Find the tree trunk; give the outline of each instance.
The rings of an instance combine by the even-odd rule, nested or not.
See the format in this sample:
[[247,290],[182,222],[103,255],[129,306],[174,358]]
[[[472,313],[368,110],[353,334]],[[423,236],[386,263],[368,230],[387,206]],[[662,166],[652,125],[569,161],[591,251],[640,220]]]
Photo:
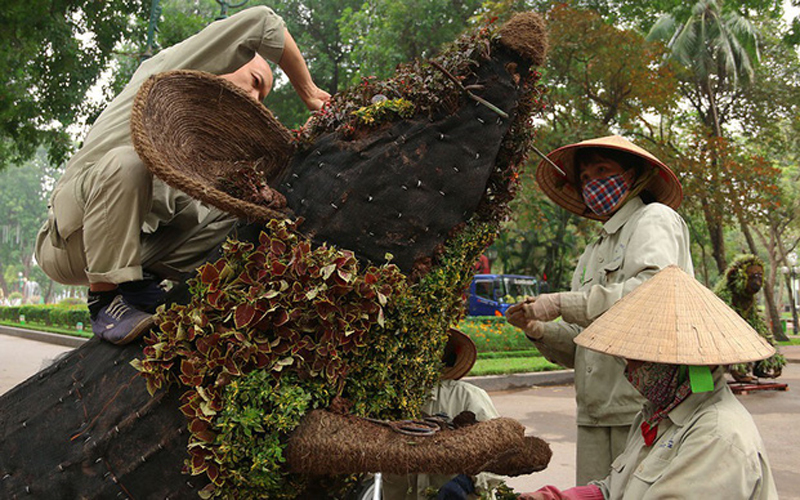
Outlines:
[[775,304],[772,288],[768,286],[764,286],[763,291],[771,324],[771,328],[776,340],[785,341],[789,340],[782,328],[780,317]]
[[2,263],[0,263],[0,288],[2,292],[3,297],[8,297],[10,291],[4,277],[4,267]]
[[792,268],[789,273],[785,273],[784,278],[785,283],[787,290],[790,304],[790,308],[792,316],[793,330],[793,335],[798,335],[798,315],[796,306],[795,301],[794,291],[792,287],[793,282],[795,277],[794,269]]
[[723,228],[722,224],[714,215],[706,197],[702,196],[701,201],[704,216],[710,239],[712,246],[712,255],[717,266],[719,274],[722,275],[727,267],[727,263],[725,255],[725,246]]

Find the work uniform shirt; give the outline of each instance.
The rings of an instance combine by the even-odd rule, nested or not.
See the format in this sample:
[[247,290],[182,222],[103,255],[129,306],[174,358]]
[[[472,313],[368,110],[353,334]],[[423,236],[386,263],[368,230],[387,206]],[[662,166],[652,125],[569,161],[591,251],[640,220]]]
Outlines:
[[[469,383],[458,380],[442,380],[438,386],[432,391],[432,397],[423,406],[421,410],[424,414],[433,415],[440,413],[445,413],[452,419],[462,412],[468,410],[474,412],[477,421],[486,421],[500,416],[487,393],[482,389]],[[406,476],[394,475],[384,475],[383,480],[383,499],[388,500],[427,500],[426,489],[431,488],[437,490],[455,476],[451,475],[437,475],[419,474]],[[489,491],[502,481],[502,477],[491,473],[483,473],[473,477],[473,481],[478,491]]]
[[682,218],[668,206],[658,203],[644,204],[640,197],[630,200],[605,223],[597,240],[588,246],[580,258],[572,279],[570,292],[560,294],[562,321],[544,323],[544,337],[533,342],[546,358],[564,366],[574,368],[578,425],[591,426],[608,426],[629,425],[645,401],[623,376],[625,362],[618,358],[577,347],[573,340],[582,330],[624,296],[665,267],[675,264],[693,276],[688,229]]
[[714,370],[714,388],[712,392],[692,394],[673,410],[658,425],[657,438],[651,446],[645,446],[640,427],[643,420],[642,414],[637,415],[628,438],[626,449],[613,463],[611,474],[605,480],[592,483],[598,486],[606,499],[694,498],[707,499],[750,499],[769,500],[778,498],[777,492],[764,446],[753,419],[728,388],[722,368]]
[[[86,272],[92,281],[121,282],[140,278],[142,262],[162,260],[165,255],[152,255],[153,251],[164,253],[184,244],[183,238],[199,226],[218,222],[224,215],[218,210],[193,199],[150,175],[134,173],[147,171],[133,150],[130,126],[131,109],[137,92],[144,81],[152,75],[171,70],[187,69],[203,71],[219,75],[232,72],[251,60],[255,53],[277,63],[283,54],[285,25],[282,19],[269,8],[261,6],[244,10],[226,19],[214,22],[197,34],[158,53],[141,64],[124,90],[112,100],[91,127],[80,150],[70,159],[52,194],[48,220],[40,232],[39,239],[48,238],[56,249],[69,249],[70,266],[66,265],[67,255],[60,255],[60,265],[43,267],[63,268],[62,272],[52,272],[60,282],[76,284],[81,281],[81,256],[71,254],[86,253]],[[141,218],[141,226],[129,227],[115,223],[119,216],[89,215],[88,204],[98,205],[98,198],[104,195],[92,186],[105,176],[117,176],[123,184],[119,193],[112,193],[118,200],[102,200],[102,206],[126,210],[128,218]],[[67,239],[82,228],[86,247],[67,243]],[[220,230],[224,236],[234,218],[227,216],[231,223],[221,225]],[[158,234],[140,243],[140,236]],[[52,251],[43,256],[43,261],[51,258]],[[41,242],[37,242],[37,258],[40,253]],[[141,255],[140,244],[148,246]],[[205,253],[207,249],[198,247],[198,252]],[[109,241],[116,246],[109,251]]]

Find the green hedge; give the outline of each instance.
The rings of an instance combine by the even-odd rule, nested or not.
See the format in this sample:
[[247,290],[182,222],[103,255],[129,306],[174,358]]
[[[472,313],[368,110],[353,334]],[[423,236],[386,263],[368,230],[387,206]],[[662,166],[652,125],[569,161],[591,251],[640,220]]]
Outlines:
[[480,316],[467,316],[459,323],[458,328],[470,337],[476,343],[479,353],[490,352],[526,351],[535,350],[533,343],[527,339],[521,330],[509,324],[504,317]]
[[86,329],[90,324],[89,311],[85,304],[77,305],[47,304],[49,305],[27,305],[0,307],[0,319],[7,321],[18,322],[23,315],[26,323],[36,323],[51,326],[58,326],[66,328],[74,329],[80,321]]

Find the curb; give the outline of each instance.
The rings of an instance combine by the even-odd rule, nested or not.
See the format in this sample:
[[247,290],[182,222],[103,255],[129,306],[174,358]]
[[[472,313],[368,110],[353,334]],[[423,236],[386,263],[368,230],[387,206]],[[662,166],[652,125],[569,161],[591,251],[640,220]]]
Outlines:
[[463,380],[479,387],[487,392],[519,389],[523,389],[535,386],[570,385],[574,383],[574,370],[559,370],[555,371],[520,373],[505,375],[495,375],[472,377],[465,377]]
[[68,347],[78,347],[90,339],[86,338],[72,336],[13,327],[4,325],[0,325],[0,334],[18,337],[30,340],[48,343]]

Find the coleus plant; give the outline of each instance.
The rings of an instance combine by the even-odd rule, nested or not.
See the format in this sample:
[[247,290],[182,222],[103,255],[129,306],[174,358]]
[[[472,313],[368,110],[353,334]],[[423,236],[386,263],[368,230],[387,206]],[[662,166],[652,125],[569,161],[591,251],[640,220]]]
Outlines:
[[[326,391],[314,391],[313,407],[327,406],[332,396],[341,395],[348,372],[346,357],[364,346],[369,330],[385,326],[385,308],[389,299],[402,293],[408,285],[395,265],[369,266],[361,271],[352,253],[322,245],[315,248],[295,231],[293,222],[272,220],[256,244],[229,240],[224,247],[223,258],[202,266],[191,284],[193,298],[187,306],[175,305],[160,314],[158,331],[146,339],[145,357],[136,366],[147,378],[148,389],[152,393],[170,383],[176,382],[188,388],[182,397],[181,410],[189,420],[190,439],[188,469],[193,474],[206,473],[214,485],[220,486],[232,475],[231,471],[252,468],[256,458],[236,452],[253,448],[233,446],[225,436],[232,437],[236,432],[225,433],[231,422],[247,420],[247,414],[268,416],[292,406],[296,393],[289,392],[285,401],[277,391],[260,392],[267,386],[257,384],[251,387],[239,379],[255,373],[276,383],[284,372],[291,372],[316,385],[323,384],[331,388]],[[270,426],[264,418],[248,433],[253,437],[279,436],[297,426],[297,418],[279,418]],[[240,399],[244,392],[255,406],[248,405],[238,416],[226,402]],[[300,402],[311,399],[299,384]],[[226,407],[225,419],[218,420]],[[272,453],[279,456],[279,446]]]

